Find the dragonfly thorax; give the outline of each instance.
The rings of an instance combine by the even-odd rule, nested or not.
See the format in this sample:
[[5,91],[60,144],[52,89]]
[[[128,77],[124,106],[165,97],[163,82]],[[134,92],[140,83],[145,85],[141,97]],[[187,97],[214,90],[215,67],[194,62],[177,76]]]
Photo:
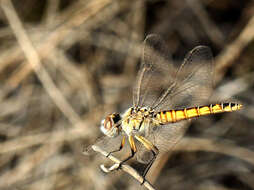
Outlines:
[[141,107],[131,107],[124,113],[122,117],[121,128],[127,135],[131,135],[135,133],[143,133],[144,131],[147,127],[152,121],[152,120],[154,113],[151,109],[145,107],[139,108]]

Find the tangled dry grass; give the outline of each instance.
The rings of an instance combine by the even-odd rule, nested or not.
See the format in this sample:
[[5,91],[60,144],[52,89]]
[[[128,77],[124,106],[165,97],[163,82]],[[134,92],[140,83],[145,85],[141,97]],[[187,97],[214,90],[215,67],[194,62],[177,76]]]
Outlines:
[[[111,162],[100,155],[87,157],[82,154],[82,147],[93,142],[100,134],[99,127],[100,121],[106,114],[126,109],[131,103],[131,90],[140,60],[140,45],[147,34],[152,33],[160,34],[166,41],[173,58],[182,59],[187,51],[200,44],[211,46],[215,56],[215,89],[211,102],[235,99],[243,103],[244,109],[240,112],[202,118],[194,121],[183,139],[170,154],[161,156],[149,172],[148,179],[158,189],[254,189],[254,142],[254,98],[254,72],[253,56],[254,44],[254,2],[250,0],[243,1],[215,0],[177,0],[173,1],[159,0],[121,0],[51,0],[45,1],[23,0],[0,0],[0,7],[0,86],[0,189],[41,189],[45,190],[58,189],[137,189],[142,188],[139,183],[124,172],[118,171],[105,175],[99,168],[100,163]],[[136,161],[129,162],[133,167],[143,169]]]

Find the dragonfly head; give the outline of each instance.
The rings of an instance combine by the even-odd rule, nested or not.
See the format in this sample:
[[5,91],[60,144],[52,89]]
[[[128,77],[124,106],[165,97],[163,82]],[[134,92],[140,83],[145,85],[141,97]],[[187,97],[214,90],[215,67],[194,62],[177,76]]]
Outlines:
[[106,135],[110,137],[114,137],[118,135],[119,133],[119,128],[120,124],[116,124],[121,120],[121,118],[120,114],[114,113],[110,114],[106,117],[106,118],[101,121],[101,126],[100,128],[102,132]]

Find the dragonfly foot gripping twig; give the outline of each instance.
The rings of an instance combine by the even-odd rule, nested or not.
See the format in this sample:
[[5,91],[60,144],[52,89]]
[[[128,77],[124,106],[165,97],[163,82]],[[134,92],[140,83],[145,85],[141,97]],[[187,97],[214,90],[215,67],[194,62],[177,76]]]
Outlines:
[[[143,184],[147,189],[151,190],[155,190],[155,188],[146,180],[134,169],[128,165],[126,164],[122,164],[120,169],[127,173],[133,177],[142,184],[143,182]],[[99,147],[93,144],[92,149],[95,151],[100,153],[114,162],[115,164],[108,168],[103,165],[100,166],[103,171],[107,173],[111,172],[119,168],[119,163],[120,165],[121,161],[112,155],[110,155],[109,156],[107,152],[103,150]]]

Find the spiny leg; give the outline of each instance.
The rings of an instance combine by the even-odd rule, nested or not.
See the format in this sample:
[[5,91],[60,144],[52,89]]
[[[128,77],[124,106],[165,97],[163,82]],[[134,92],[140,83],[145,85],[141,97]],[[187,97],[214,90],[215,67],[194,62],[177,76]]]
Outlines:
[[145,177],[147,173],[151,167],[156,158],[158,154],[158,153],[153,152],[155,151],[150,151],[153,153],[153,157],[146,168],[142,176],[143,176],[144,180],[145,178]]
[[135,154],[137,150],[134,140],[133,136],[129,136],[128,138],[131,150],[131,155],[129,156],[125,159],[119,163],[119,169],[123,163],[134,157]]
[[153,157],[146,168],[142,176],[143,176],[144,179],[142,183],[141,182],[141,186],[145,181],[145,177],[150,168],[155,160],[159,152],[159,150],[148,140],[144,137],[139,135],[135,135],[135,138],[145,146],[145,148],[152,152],[153,156]]
[[106,157],[107,157],[112,154],[112,153],[121,151],[125,143],[125,136],[123,136],[120,146],[118,149],[110,152],[108,154]]

